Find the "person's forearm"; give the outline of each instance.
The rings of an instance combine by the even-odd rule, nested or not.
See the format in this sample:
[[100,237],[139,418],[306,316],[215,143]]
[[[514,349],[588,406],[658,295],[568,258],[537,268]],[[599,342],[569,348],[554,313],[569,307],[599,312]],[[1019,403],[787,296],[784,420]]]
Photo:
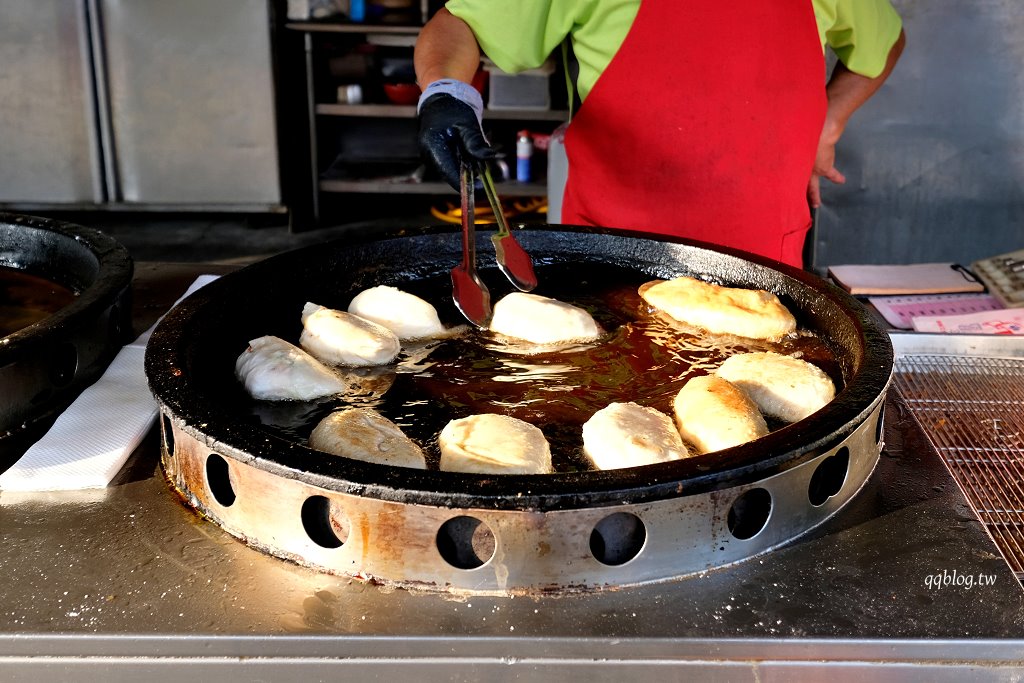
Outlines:
[[467,24],[442,7],[423,28],[417,41],[414,52],[414,64],[418,83],[422,89],[438,79],[455,79],[469,83],[480,65],[480,51],[475,36]]
[[870,98],[881,86],[889,76],[901,54],[905,43],[903,31],[890,50],[885,67],[877,77],[869,78],[852,72],[840,62],[836,64],[826,89],[828,106],[822,137],[834,144],[841,136],[852,114]]
[[824,178],[834,183],[843,184],[846,178],[835,166],[835,148],[852,114],[878,90],[892,71],[904,47],[905,38],[902,32],[890,50],[885,67],[877,77],[869,78],[852,72],[841,63],[837,63],[826,89],[828,103],[824,124],[820,135],[813,169],[807,188],[808,201],[812,207],[821,206],[820,178]]

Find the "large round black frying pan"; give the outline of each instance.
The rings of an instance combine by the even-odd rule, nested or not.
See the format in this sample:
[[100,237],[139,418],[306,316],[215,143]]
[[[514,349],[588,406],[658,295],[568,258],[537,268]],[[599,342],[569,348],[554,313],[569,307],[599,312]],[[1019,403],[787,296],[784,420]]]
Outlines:
[[42,320],[0,339],[0,470],[5,469],[8,454],[17,457],[27,439],[34,438],[87,386],[98,378],[125,341],[125,335],[130,332],[130,289],[133,267],[128,251],[112,238],[94,229],[49,219],[0,212],[0,265],[55,282],[78,294],[70,304]]
[[[796,316],[799,324],[829,340],[841,367],[843,389],[831,403],[809,419],[784,427],[755,442],[712,454],[637,468],[542,475],[487,476],[389,467],[344,459],[317,451],[262,426],[239,398],[239,386],[233,375],[234,362],[249,340],[269,333],[296,340],[299,328],[297,313],[307,300],[343,307],[356,292],[378,284],[401,286],[408,281],[445,275],[461,260],[460,236],[447,226],[406,231],[362,241],[346,239],[289,252],[247,267],[204,287],[164,318],[146,350],[146,369],[152,390],[167,411],[212,447],[223,443],[252,456],[245,462],[275,475],[299,479],[328,490],[403,502],[471,508],[555,510],[655,500],[736,486],[786,470],[828,450],[861,424],[880,403],[893,369],[890,341],[852,297],[815,276],[756,256],[698,243],[613,230],[551,225],[517,232],[524,247],[534,256],[543,288],[545,263],[612,264],[634,270],[651,279],[688,275],[728,285],[774,291]],[[484,280],[493,284],[502,280],[484,233],[477,248]],[[454,310],[450,299],[434,302],[439,309]]]

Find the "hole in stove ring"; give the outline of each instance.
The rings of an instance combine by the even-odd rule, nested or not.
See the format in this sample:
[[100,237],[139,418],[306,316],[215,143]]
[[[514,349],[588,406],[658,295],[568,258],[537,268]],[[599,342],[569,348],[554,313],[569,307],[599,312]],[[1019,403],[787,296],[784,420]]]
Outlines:
[[169,457],[174,455],[174,438],[172,424],[169,416],[165,413],[161,413],[162,440],[166,455]]
[[344,512],[332,506],[330,499],[320,495],[312,495],[304,501],[301,508],[301,519],[303,527],[308,537],[319,546],[328,549],[335,549],[341,547],[347,541],[349,533],[349,521]]
[[879,448],[881,445],[884,432],[885,403],[879,408],[875,430],[875,443]]
[[76,374],[79,363],[78,351],[72,342],[63,342],[55,347],[50,354],[49,374],[51,382],[59,389],[70,385]]
[[468,570],[478,568],[488,562],[493,556],[496,549],[496,542],[492,531],[482,520],[469,516],[459,516],[448,520],[439,528],[436,538],[436,544],[441,557],[450,565],[456,568]]
[[237,499],[231,483],[228,462],[222,457],[214,452],[207,456],[205,468],[208,488],[216,501],[223,507],[230,507]]
[[123,335],[122,324],[122,318],[120,308],[115,304],[108,312],[108,331],[109,339],[113,341],[120,341]]
[[646,527],[641,519],[633,513],[617,512],[605,517],[596,524],[590,536],[590,549],[595,559],[608,566],[621,566],[636,557],[644,547],[647,537]]
[[808,489],[808,499],[812,506],[818,507],[822,505],[829,499],[840,492],[847,478],[850,461],[849,449],[844,445],[838,452],[825,458],[819,463],[811,477]]
[[746,491],[735,500],[729,510],[727,521],[729,531],[737,540],[750,540],[764,529],[770,516],[773,505],[771,494],[765,488],[754,488]]

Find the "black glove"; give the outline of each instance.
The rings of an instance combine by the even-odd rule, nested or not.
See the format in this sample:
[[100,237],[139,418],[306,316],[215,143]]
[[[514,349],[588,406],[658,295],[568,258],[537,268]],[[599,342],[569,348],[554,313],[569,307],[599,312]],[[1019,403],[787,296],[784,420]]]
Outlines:
[[[460,159],[483,161],[493,158],[495,153],[483,134],[479,118],[473,106],[451,92],[432,93],[433,85],[425,92],[419,107],[419,144],[422,156],[437,169],[448,184],[458,191],[460,184]],[[471,93],[479,99],[479,94],[473,89]],[[478,105],[482,110],[482,100]]]

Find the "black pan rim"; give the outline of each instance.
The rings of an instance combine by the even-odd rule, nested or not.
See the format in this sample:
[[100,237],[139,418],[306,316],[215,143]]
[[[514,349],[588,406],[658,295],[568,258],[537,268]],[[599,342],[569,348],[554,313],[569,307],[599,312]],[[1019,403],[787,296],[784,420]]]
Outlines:
[[[75,328],[97,317],[121,298],[131,282],[133,271],[133,262],[127,249],[114,239],[98,230],[53,219],[0,211],[0,225],[33,229],[59,235],[70,244],[74,244],[83,257],[89,255],[97,260],[96,276],[78,295],[73,302],[44,319],[4,337],[0,350],[0,366],[12,362],[30,349],[63,337],[66,330]],[[1,265],[32,271],[11,263],[0,262]]]
[[760,440],[708,456],[629,469],[540,475],[479,475],[405,469],[360,462],[329,455],[235,421],[226,410],[206,405],[193,391],[188,378],[185,330],[195,314],[247,280],[254,282],[304,258],[331,250],[410,238],[455,233],[453,226],[425,226],[356,238],[344,238],[274,256],[219,279],[187,299],[158,325],[146,353],[146,369],[152,391],[165,411],[178,418],[182,427],[214,447],[211,451],[230,456],[234,449],[243,454],[245,463],[280,476],[299,479],[328,490],[422,505],[493,509],[553,510],[653,501],[675,496],[723,489],[760,480],[813,458],[841,441],[877,409],[889,385],[893,365],[892,347],[886,334],[856,300],[838,288],[809,273],[755,255],[694,241],[613,229],[563,225],[544,225],[527,228],[524,240],[533,232],[600,235],[681,245],[712,259],[731,258],[767,276],[786,278],[841,310],[856,331],[863,353],[859,367],[836,398],[813,417],[775,431]]

